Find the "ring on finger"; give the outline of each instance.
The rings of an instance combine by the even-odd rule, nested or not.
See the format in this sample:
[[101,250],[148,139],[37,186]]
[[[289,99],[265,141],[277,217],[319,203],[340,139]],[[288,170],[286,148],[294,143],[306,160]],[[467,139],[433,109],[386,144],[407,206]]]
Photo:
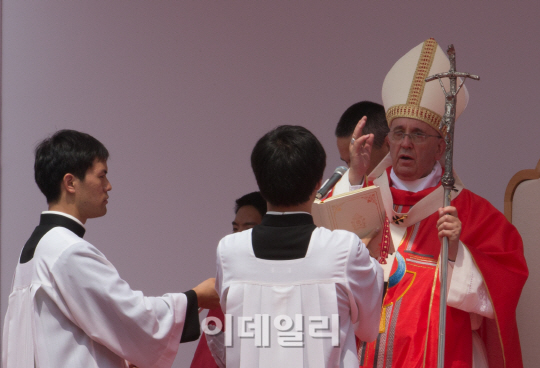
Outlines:
[[355,138],[351,138],[351,145],[354,145],[355,141]]

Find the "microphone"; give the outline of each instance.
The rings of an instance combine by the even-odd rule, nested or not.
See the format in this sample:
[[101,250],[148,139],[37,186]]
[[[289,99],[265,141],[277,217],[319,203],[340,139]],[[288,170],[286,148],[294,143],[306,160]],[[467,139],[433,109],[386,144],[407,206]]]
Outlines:
[[340,166],[335,169],[335,170],[333,174],[324,184],[318,191],[315,198],[319,199],[323,198],[336,184],[341,178],[348,169],[344,166]]

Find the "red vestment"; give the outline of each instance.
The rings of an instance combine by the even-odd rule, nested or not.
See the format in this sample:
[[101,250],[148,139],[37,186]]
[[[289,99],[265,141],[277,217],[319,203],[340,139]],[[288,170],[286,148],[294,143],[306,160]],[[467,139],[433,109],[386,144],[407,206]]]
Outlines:
[[[360,343],[359,356],[361,367],[389,367],[402,368],[437,367],[437,357],[440,282],[437,262],[441,246],[436,227],[438,216],[436,209],[442,206],[442,195],[440,186],[415,193],[389,188],[389,176],[383,175],[374,182],[381,187],[381,191],[392,204],[385,204],[389,221],[394,221],[393,226],[407,227],[401,243],[395,244],[397,252],[392,268],[387,292],[384,298],[379,338],[371,344]],[[482,276],[495,312],[495,319],[484,318],[479,332],[485,344],[490,368],[522,367],[521,353],[515,316],[515,312],[521,291],[528,275],[521,238],[514,226],[486,200],[459,186],[454,193],[451,205],[456,207],[462,224],[460,240],[470,252]],[[448,306],[445,343],[445,368],[472,367],[472,336],[470,316],[467,312]]]
[[[206,339],[206,334],[203,332],[193,358],[190,368],[219,368],[211,352]],[[211,317],[217,317],[221,322],[224,327],[224,315],[220,307],[214,309],[209,311],[206,318]],[[213,324],[211,321],[209,325]]]

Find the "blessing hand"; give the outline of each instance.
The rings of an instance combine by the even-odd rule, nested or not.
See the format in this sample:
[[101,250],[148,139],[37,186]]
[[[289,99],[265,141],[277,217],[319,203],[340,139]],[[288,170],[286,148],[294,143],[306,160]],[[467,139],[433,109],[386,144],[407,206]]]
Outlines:
[[365,115],[358,123],[352,135],[351,143],[349,147],[350,158],[349,171],[349,181],[351,185],[360,185],[370,164],[371,151],[374,140],[374,135],[372,134],[362,135],[362,131],[368,118]]

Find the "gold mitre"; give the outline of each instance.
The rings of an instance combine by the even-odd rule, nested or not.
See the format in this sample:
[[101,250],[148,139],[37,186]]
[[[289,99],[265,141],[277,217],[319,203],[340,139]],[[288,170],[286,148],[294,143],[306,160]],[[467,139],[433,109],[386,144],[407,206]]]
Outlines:
[[[397,61],[385,77],[382,89],[382,98],[389,127],[395,118],[402,117],[417,119],[428,124],[445,136],[446,128],[441,131],[439,125],[445,110],[445,97],[438,81],[425,82],[426,77],[439,73],[448,72],[450,68],[449,59],[434,39],[430,38],[411,50]],[[464,84],[456,98],[456,120],[467,105],[469,97]],[[450,83],[448,78],[441,78],[446,91],[450,91]],[[461,83],[461,78],[457,79],[458,88]]]

